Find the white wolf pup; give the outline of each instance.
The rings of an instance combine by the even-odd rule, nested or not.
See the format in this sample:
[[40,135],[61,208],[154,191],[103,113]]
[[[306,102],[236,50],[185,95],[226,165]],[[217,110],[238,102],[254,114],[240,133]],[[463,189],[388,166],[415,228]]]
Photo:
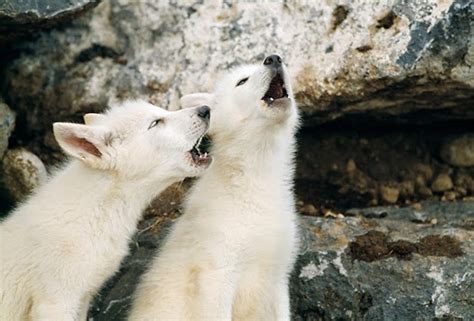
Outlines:
[[175,224],[166,242],[139,285],[130,317],[133,321],[169,320],[174,321],[180,320],[213,321],[290,320],[288,279],[296,258],[298,247],[297,219],[292,188],[294,166],[295,132],[298,122],[298,116],[287,72],[279,56],[271,55],[266,58],[263,64],[240,67],[222,79],[212,94],[191,94],[182,98],[182,105],[186,107],[207,103],[212,109],[212,118],[209,134],[212,140],[213,164],[194,186],[187,200],[184,213]]
[[85,320],[90,300],[100,287],[119,267],[121,260],[128,254],[128,244],[143,210],[157,194],[171,184],[186,177],[199,175],[211,162],[211,156],[199,154],[195,146],[208,129],[210,111],[207,106],[174,112],[170,112],[144,102],[129,102],[110,110],[105,114],[86,115],[86,124],[54,123],[54,134],[59,144],[66,153],[75,158],[0,224],[0,321],[30,320],[59,321]]

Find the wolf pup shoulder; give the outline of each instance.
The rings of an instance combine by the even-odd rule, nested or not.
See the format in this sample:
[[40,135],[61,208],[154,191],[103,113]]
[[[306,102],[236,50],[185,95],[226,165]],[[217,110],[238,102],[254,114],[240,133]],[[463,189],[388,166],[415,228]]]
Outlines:
[[48,321],[58,320],[65,321],[86,320],[90,300],[101,286],[118,268],[121,261],[128,253],[128,243],[135,231],[143,210],[158,193],[171,184],[188,176],[195,176],[203,172],[211,162],[211,157],[196,152],[195,145],[206,132],[209,125],[209,107],[201,107],[175,112],[170,112],[147,103],[136,101],[110,109],[106,114],[89,114],[85,116],[86,124],[54,123],[54,135],[61,148],[74,159],[55,174],[51,180],[37,190],[29,199],[10,214],[0,225],[0,321],[41,320]]
[[193,187],[187,200],[184,213],[175,224],[165,244],[140,282],[131,312],[130,321],[170,320],[207,320],[212,321],[290,320],[290,312],[288,280],[295,261],[298,249],[297,217],[294,205],[293,182],[295,142],[295,133],[298,123],[298,115],[286,68],[278,55],[270,55],[259,65],[243,66],[229,73],[218,82],[213,93],[201,93],[184,96],[181,103],[184,107],[205,104],[211,106],[212,116],[209,134],[212,141],[211,153],[214,159],[213,165],[202,176]]

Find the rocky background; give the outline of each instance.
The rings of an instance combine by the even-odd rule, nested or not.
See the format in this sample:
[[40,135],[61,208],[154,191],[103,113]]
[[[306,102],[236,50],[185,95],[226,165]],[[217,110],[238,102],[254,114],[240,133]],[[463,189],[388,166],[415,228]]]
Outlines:
[[[101,111],[109,105],[130,98],[141,98],[170,109],[177,109],[179,96],[196,91],[209,90],[220,72],[240,63],[260,62],[267,53],[278,52],[287,63],[304,123],[299,135],[299,150],[295,185],[304,242],[291,284],[294,320],[474,320],[474,314],[474,196],[474,4],[470,0],[304,1],[273,1],[264,4],[226,1],[208,3],[185,1],[80,0],[31,2],[6,0],[0,3],[0,171],[0,213],[4,214],[47,178],[48,170],[64,159],[52,136],[51,125],[54,121],[80,121],[84,113]],[[105,286],[90,311],[92,320],[119,320],[123,318],[138,278],[174,220],[180,215],[180,200],[190,182],[169,189],[150,206],[120,273]]]

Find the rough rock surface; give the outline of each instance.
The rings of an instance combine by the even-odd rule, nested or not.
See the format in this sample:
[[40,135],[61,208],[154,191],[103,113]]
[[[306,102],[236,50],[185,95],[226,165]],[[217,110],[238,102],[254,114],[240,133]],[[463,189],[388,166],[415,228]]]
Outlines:
[[[474,302],[474,203],[461,202],[457,203],[424,203],[416,208],[381,207],[348,211],[343,218],[302,217],[301,221],[302,233],[301,253],[292,276],[291,289],[294,320],[472,320],[474,316],[472,306]],[[123,320],[128,310],[131,297],[141,274],[161,243],[171,225],[169,220],[146,220],[131,244],[132,253],[125,261],[119,273],[104,287],[90,311],[95,321],[108,320]]]
[[15,115],[10,109],[7,105],[0,100],[0,161],[4,154],[4,153],[8,146],[8,140],[12,131],[14,127],[15,121]]
[[316,2],[274,2],[261,5],[246,2],[213,4],[197,2],[191,5],[163,2],[120,0],[107,0],[63,30],[50,32],[28,46],[24,54],[8,67],[3,82],[3,91],[14,109],[22,112],[29,126],[25,135],[41,137],[53,120],[79,119],[80,114],[104,109],[109,103],[128,98],[143,98],[172,109],[178,108],[178,96],[194,91],[210,89],[217,73],[236,64],[261,61],[266,53],[280,52],[289,67],[298,101],[309,122],[323,122],[345,115],[361,114],[370,118],[393,114],[409,117],[418,111],[431,110],[431,116],[417,117],[422,122],[438,117],[458,119],[474,119],[474,88],[473,2],[468,0],[440,0],[407,2],[403,0],[372,2],[360,1]]
[[50,0],[32,1],[2,0],[0,3],[0,43],[14,39],[20,36],[40,30],[39,27],[50,26],[60,21],[66,20],[72,16],[91,8],[98,4],[101,0]]
[[38,186],[46,181],[47,177],[47,172],[45,167],[41,160],[37,156],[25,149],[21,148],[17,149],[11,149],[6,152],[2,162],[1,174],[4,185],[9,192],[10,195],[17,201],[23,200]]

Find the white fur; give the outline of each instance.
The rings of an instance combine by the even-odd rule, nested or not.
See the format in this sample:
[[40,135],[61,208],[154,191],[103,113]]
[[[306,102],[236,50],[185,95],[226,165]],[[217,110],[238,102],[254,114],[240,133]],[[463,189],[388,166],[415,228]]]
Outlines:
[[[288,280],[297,254],[298,246],[297,220],[292,189],[294,166],[294,133],[299,121],[286,70],[284,76],[289,98],[279,107],[269,107],[261,101],[273,75],[272,70],[262,65],[239,67],[220,81],[213,94],[193,94],[181,98],[184,107],[205,103],[211,107],[212,112],[210,134],[213,144],[211,152],[215,161],[194,186],[187,200],[184,213],[175,224],[166,242],[139,285],[130,316],[130,321],[173,320],[225,321],[278,320],[285,321],[290,319]],[[244,85],[235,87],[239,80],[250,77]]]
[[[186,177],[198,175],[205,168],[197,167],[190,160],[189,151],[195,143],[207,130],[208,122],[198,117],[196,109],[170,112],[144,102],[130,102],[122,106],[116,107],[100,117],[86,117],[89,124],[93,118],[93,125],[62,123],[54,124],[55,137],[62,148],[74,158],[50,180],[0,224],[0,321],[32,320],[59,321],[85,320],[90,300],[101,286],[118,268],[121,261],[128,253],[128,244],[143,210],[158,193],[171,184]],[[148,128],[155,119],[163,120],[155,126]],[[90,152],[93,144],[100,154]]]

